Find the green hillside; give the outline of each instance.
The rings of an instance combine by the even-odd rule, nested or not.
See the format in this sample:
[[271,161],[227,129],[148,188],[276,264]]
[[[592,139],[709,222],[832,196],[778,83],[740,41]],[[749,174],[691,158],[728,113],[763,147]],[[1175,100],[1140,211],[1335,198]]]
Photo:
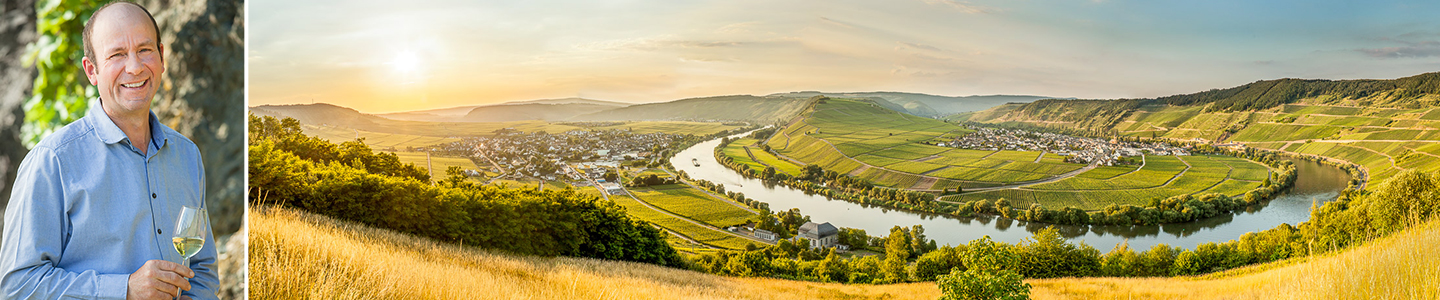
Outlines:
[[1050,99],[1055,97],[1020,95],[1003,95],[961,96],[957,97],[933,95],[917,93],[889,92],[862,92],[830,93],[811,91],[804,91],[767,95],[771,96],[794,97],[802,97],[806,98],[821,95],[833,97],[871,99],[882,105],[894,104],[890,109],[909,113],[913,115],[929,117],[936,117],[963,112],[984,110],[989,108],[1008,103],[1021,103],[1030,102],[1042,99]]
[[1362,168],[1372,181],[1387,178],[1403,170],[1440,171],[1440,111],[1440,73],[1427,73],[1393,80],[1310,80],[1289,79],[1266,80],[1231,88],[1148,99],[1092,100],[1042,100],[1026,104],[1007,104],[979,112],[950,115],[947,120],[986,123],[1002,126],[1037,127],[1084,131],[1095,134],[1243,144],[1247,146],[1320,156],[1352,163]]
[[812,107],[763,143],[774,152],[764,151],[749,138],[729,143],[720,153],[748,172],[758,174],[771,165],[780,173],[799,175],[801,163],[818,165],[824,169],[865,179],[873,184],[892,188],[938,192],[959,187],[970,192],[940,198],[944,202],[969,203],[984,200],[1008,199],[1016,207],[1028,207],[1032,202],[1054,208],[1073,207],[1093,211],[1114,204],[1145,205],[1153,199],[1214,193],[1235,197],[1259,187],[1272,171],[1264,165],[1244,159],[1226,156],[1145,156],[1145,164],[1137,166],[1101,166],[1088,169],[1085,164],[1067,163],[1057,154],[1032,151],[958,149],[933,145],[970,133],[969,129],[937,120],[912,116],[887,109],[868,99],[827,98],[815,101]]

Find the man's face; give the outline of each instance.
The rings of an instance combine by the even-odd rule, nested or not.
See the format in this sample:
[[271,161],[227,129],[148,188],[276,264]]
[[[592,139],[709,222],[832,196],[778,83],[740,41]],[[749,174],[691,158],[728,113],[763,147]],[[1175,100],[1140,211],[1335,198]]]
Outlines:
[[151,22],[141,10],[131,5],[116,5],[106,9],[97,15],[92,28],[91,40],[95,58],[86,57],[83,61],[85,72],[90,82],[98,88],[102,103],[109,112],[125,115],[148,114],[150,102],[158,90],[159,78],[164,69],[161,53],[163,49],[159,43]]

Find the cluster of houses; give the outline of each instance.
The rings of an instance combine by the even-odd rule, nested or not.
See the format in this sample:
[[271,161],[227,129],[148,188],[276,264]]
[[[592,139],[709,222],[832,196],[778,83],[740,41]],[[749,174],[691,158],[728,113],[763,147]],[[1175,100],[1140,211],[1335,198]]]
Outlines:
[[567,168],[566,162],[589,162],[612,165],[625,160],[654,158],[654,150],[663,148],[680,139],[682,135],[659,133],[636,134],[628,130],[576,130],[555,134],[543,132],[523,132],[508,128],[497,131],[496,135],[489,137],[471,137],[440,146],[433,151],[460,153],[481,157],[492,162],[506,175],[554,180],[567,174],[573,177],[579,176]]
[[1050,133],[1042,133],[1018,129],[1007,129],[971,127],[975,132],[946,142],[938,143],[937,146],[991,151],[998,150],[1043,151],[1065,156],[1067,162],[1103,165],[1108,166],[1117,164],[1122,157],[1138,156],[1143,154],[1156,155],[1190,155],[1186,149],[1159,142],[1123,142],[1113,139],[1086,138]]

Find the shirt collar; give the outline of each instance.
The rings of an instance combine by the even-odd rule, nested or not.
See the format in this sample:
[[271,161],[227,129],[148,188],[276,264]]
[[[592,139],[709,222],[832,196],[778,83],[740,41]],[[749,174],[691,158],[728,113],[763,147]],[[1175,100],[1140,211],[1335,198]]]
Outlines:
[[[128,136],[116,125],[104,111],[101,101],[95,100],[90,103],[90,108],[86,114],[93,120],[93,126],[97,135],[104,143],[109,144],[117,143],[123,140],[128,140]],[[148,118],[150,124],[151,144],[157,149],[168,143],[168,139],[166,138],[156,115],[151,111]]]

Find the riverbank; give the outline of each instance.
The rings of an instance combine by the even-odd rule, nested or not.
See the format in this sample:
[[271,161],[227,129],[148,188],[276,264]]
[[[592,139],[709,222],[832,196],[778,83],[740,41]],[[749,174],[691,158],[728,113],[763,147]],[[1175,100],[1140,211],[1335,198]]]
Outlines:
[[[1310,218],[1310,206],[1315,202],[1327,202],[1335,199],[1347,179],[1327,180],[1316,175],[1344,176],[1340,170],[1307,161],[1297,162],[1299,173],[1296,186],[1309,186],[1282,194],[1265,205],[1245,208],[1243,212],[1185,223],[1144,226],[1091,225],[1081,226],[1057,225],[1013,220],[991,216],[957,217],[900,210],[831,199],[820,195],[744,176],[720,164],[713,156],[713,150],[721,141],[716,138],[679,151],[670,162],[677,172],[684,171],[690,178],[701,179],[723,186],[726,191],[741,193],[778,211],[798,208],[818,222],[831,222],[838,227],[848,227],[874,232],[886,232],[896,224],[923,225],[927,230],[927,236],[942,244],[954,245],[989,236],[996,240],[1013,243],[1023,241],[1034,232],[1046,227],[1056,227],[1062,235],[1073,242],[1083,242],[1102,250],[1127,242],[1131,248],[1144,249],[1160,244],[1183,247],[1192,247],[1205,243],[1232,240],[1248,232],[1266,230],[1282,224],[1298,224]],[[692,163],[690,158],[698,158],[699,167]],[[743,133],[729,136],[736,139],[747,134]]]

